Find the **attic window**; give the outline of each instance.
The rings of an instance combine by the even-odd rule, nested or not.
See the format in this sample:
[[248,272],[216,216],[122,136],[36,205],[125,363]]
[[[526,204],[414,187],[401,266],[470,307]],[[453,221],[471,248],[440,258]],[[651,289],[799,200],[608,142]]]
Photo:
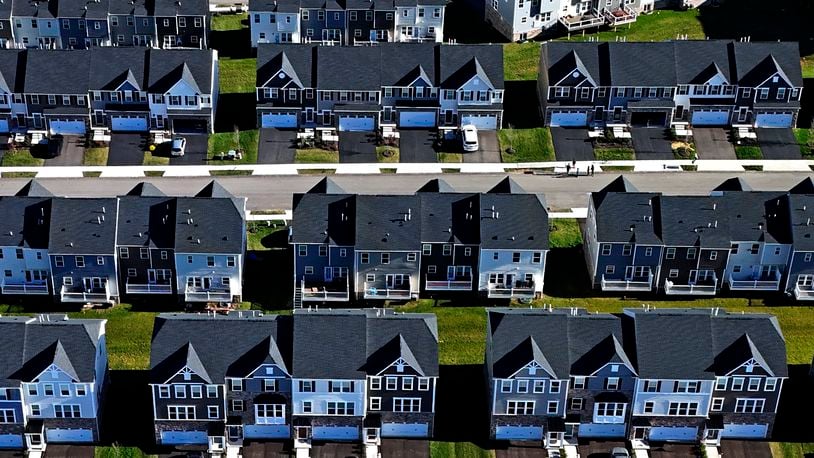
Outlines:
[[577,78],[580,77],[580,72],[578,71],[574,71],[572,75],[573,78]]
[[775,76],[772,78],[772,82],[774,83],[777,83],[779,80],[779,76]]
[[286,74],[284,72],[280,72],[278,78],[282,79],[286,78]]

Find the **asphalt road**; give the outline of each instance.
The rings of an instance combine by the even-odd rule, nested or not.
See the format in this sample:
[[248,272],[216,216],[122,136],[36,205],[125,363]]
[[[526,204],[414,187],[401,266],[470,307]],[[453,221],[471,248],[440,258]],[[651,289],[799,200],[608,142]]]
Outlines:
[[[661,192],[672,194],[703,195],[728,178],[740,176],[756,190],[786,190],[811,174],[803,172],[786,172],[768,173],[754,172],[732,173],[703,172],[699,173],[670,172],[627,174],[628,179],[642,191]],[[363,194],[384,193],[411,193],[432,178],[442,178],[457,190],[464,192],[486,191],[503,178],[506,174],[463,174],[415,175],[386,174],[382,175],[338,175],[331,178],[346,191]],[[141,181],[150,182],[169,195],[190,195],[195,193],[213,178],[207,177],[182,178],[174,177],[146,177],[142,178],[47,178],[38,180],[57,195],[106,197],[124,194]],[[227,189],[236,195],[248,197],[248,209],[290,209],[292,193],[306,191],[320,180],[320,176],[299,175],[295,176],[224,176],[217,179]],[[601,173],[591,177],[562,177],[550,175],[511,175],[527,192],[545,193],[549,208],[562,209],[587,206],[586,193],[598,190],[618,176],[618,173]],[[3,178],[0,182],[0,195],[13,195],[26,183],[29,179]]]

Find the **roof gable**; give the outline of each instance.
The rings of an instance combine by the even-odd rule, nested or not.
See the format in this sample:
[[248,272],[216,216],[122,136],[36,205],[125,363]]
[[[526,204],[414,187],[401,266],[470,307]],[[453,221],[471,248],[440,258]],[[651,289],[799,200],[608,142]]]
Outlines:
[[426,375],[401,333],[395,336],[387,343],[374,352],[367,358],[366,369],[367,373],[376,375],[380,374],[388,368],[394,365],[405,365],[410,367],[422,376]]
[[425,192],[432,193],[446,193],[455,192],[453,188],[443,179],[436,178],[428,181],[423,185],[415,192],[420,193]]
[[493,372],[495,377],[500,378],[511,378],[517,373],[533,363],[537,366],[542,369],[552,378],[557,378],[557,374],[533,337],[529,336],[517,345],[514,349],[502,356],[499,360],[495,362]]
[[12,378],[17,378],[25,382],[29,382],[40,378],[44,372],[60,371],[64,373],[76,382],[80,380],[72,362],[60,340],[59,339],[26,361],[17,373],[13,374]]
[[38,180],[32,179],[25,184],[15,195],[16,196],[43,197],[52,197],[55,195]]

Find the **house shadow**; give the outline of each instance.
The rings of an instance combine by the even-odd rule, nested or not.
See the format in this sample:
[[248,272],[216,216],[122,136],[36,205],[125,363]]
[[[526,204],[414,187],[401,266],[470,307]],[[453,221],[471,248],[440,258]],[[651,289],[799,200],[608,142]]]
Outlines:
[[[292,268],[293,262],[291,250],[284,248],[275,248],[268,250],[248,251],[245,259],[243,300],[253,303],[252,307],[270,311],[288,310],[292,309],[293,285],[293,272]],[[274,237],[287,236],[287,231],[277,231],[264,238],[264,246],[266,238],[272,238],[271,243],[276,245],[280,242]],[[280,236],[275,236],[275,234],[283,234]]]
[[505,81],[504,104],[504,115],[503,126],[517,128],[530,128],[542,126],[542,120],[540,114],[540,108],[538,103],[537,88],[537,82],[534,80],[528,80],[522,81],[512,80],[510,81]]
[[255,108],[256,100],[254,93],[227,93],[219,95],[215,121],[215,132],[232,132],[236,127],[241,130],[251,130],[257,128]]
[[439,369],[439,378],[436,395],[436,410],[434,434],[434,440],[448,442],[471,442],[487,450],[495,445],[489,441],[489,420],[488,389],[483,365],[441,365]]
[[248,19],[244,19],[241,23],[244,27],[238,30],[214,31],[210,32],[210,40],[213,48],[218,50],[219,58],[251,58],[255,52],[255,49],[251,47],[250,30],[248,27]]
[[504,43],[508,40],[485,21],[484,2],[476,0],[453,0],[445,6],[444,23],[444,40],[452,39],[460,43]]
[[102,411],[100,417],[102,427],[101,432],[101,444],[106,445],[116,444],[120,446],[137,447],[148,453],[155,453],[156,447],[153,428],[152,400],[149,390],[149,372],[144,370],[110,370],[109,375],[109,382]]
[[810,413],[814,407],[814,382],[809,373],[810,365],[806,364],[788,365],[789,373],[789,379],[783,382],[780,403],[772,434],[772,440],[779,442],[812,442],[810,417]]

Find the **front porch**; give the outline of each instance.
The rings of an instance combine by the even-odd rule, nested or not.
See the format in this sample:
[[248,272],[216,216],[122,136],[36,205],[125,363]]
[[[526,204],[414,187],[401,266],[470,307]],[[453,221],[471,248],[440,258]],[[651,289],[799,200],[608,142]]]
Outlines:
[[802,285],[798,283],[795,287],[794,292],[795,297],[797,300],[804,301],[814,300],[814,286],[810,284],[806,285]]
[[313,282],[306,284],[305,279],[300,280],[300,285],[301,297],[303,302],[315,302],[334,301],[345,302],[349,301],[349,281],[347,277],[342,278],[340,277],[329,281],[317,282]]

